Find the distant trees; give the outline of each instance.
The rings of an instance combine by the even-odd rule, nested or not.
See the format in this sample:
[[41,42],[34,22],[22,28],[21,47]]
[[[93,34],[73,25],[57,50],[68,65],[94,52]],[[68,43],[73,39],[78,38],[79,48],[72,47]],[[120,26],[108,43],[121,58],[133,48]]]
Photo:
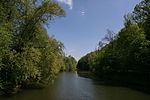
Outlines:
[[56,75],[60,70],[63,65],[64,67],[64,61],[63,44],[55,39],[51,37],[49,37],[45,28],[43,27],[50,21],[51,21],[56,17],[61,17],[65,16],[65,12],[64,11],[56,2],[52,2],[51,0],[1,0],[0,7],[0,93],[2,90],[3,94],[11,93],[12,92],[12,88],[16,88],[19,84],[23,87],[35,87],[37,88],[45,86],[50,81],[54,79]]
[[74,57],[70,56],[64,58],[64,62],[65,66],[63,70],[65,71],[69,71],[74,72],[76,71],[76,66],[77,62]]
[[109,34],[113,32],[109,31],[105,38],[106,39],[110,42],[103,47],[101,41],[99,47],[100,49],[90,53],[80,59],[77,65],[77,69],[87,70],[92,72],[96,74],[99,78],[99,79],[112,81],[111,80],[123,81],[125,83],[134,83],[144,85],[148,83],[150,83],[150,42],[149,37],[150,29],[149,25],[150,5],[150,1],[148,0],[142,0],[135,8],[133,12],[129,15],[125,15],[125,28],[121,29],[119,33],[114,36],[113,35]]

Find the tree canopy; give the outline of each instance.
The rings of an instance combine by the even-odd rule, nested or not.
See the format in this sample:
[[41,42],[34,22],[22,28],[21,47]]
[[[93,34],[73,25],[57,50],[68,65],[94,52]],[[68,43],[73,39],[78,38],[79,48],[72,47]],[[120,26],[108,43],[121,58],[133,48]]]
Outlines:
[[121,29],[118,33],[113,36],[113,32],[109,31],[104,39],[107,39],[109,42],[105,45],[102,39],[99,43],[99,49],[95,51],[88,54],[80,59],[77,65],[78,70],[84,71],[86,70],[92,72],[97,75],[98,78],[102,80],[109,80],[109,81],[113,80],[117,81],[121,81],[125,84],[131,83],[143,85],[148,84],[150,83],[150,37],[149,39],[150,33],[150,25],[149,21],[150,17],[150,1],[148,0],[143,0],[138,4],[137,4],[133,12],[129,14],[125,15],[125,24],[124,22],[125,27]]
[[56,17],[64,17],[65,13],[63,9],[57,3],[50,0],[1,0],[0,7],[0,62],[0,93],[2,90],[2,94],[4,94],[11,93],[13,89],[17,87],[18,86],[29,88],[34,87],[36,88],[43,87],[46,85],[55,78],[56,74],[60,71],[61,67],[64,66],[64,55],[63,48],[64,48],[63,44],[52,37],[49,37],[45,28],[45,24],[46,25],[50,22]]

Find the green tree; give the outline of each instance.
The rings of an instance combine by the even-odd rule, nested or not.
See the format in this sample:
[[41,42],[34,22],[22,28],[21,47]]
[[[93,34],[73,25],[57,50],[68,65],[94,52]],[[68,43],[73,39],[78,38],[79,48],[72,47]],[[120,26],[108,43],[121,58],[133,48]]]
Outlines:
[[[133,12],[124,16],[125,20],[124,24],[125,26],[119,33],[115,35],[112,31],[108,30],[106,35],[103,40],[107,40],[108,42],[109,43],[104,46],[102,41],[99,42],[99,50],[90,53],[83,57],[78,61],[77,68],[84,71],[90,71],[95,73],[100,79],[109,80],[120,80],[128,83],[132,82],[134,83],[143,84],[142,85],[146,83],[150,80],[150,73],[149,75],[150,69],[150,62],[150,40],[149,36],[150,30],[150,2],[149,0],[143,0],[138,4],[137,4]],[[93,54],[95,53],[96,55]],[[134,77],[139,77],[137,78]],[[142,81],[143,83],[140,82]]]
[[72,72],[76,71],[76,66],[77,62],[74,57],[70,56],[64,58],[65,70],[68,71],[72,71]]
[[150,27],[149,29],[150,25],[150,1],[148,0],[142,0],[139,4],[138,3],[134,9],[133,14],[133,19],[135,22],[136,23],[142,28],[143,28],[143,29],[145,32],[147,39],[150,40]]
[[45,25],[52,21],[55,17],[62,17],[66,16],[64,11],[57,3],[50,0],[1,0],[0,7],[0,62],[0,92],[2,91],[6,93],[10,93],[12,92],[12,88],[16,88],[19,84],[23,87],[39,87],[47,85],[50,81],[54,79],[62,66],[64,66],[63,59],[64,56],[63,51],[63,47],[64,47],[62,43],[51,37],[49,37],[45,28]]

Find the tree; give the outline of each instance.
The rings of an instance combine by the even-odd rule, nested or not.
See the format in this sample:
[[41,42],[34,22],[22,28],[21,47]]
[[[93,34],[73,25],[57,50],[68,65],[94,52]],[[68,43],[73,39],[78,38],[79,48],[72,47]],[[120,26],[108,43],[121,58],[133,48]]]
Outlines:
[[74,57],[70,56],[64,58],[65,68],[66,71],[72,71],[72,72],[76,71],[76,66],[77,62]]
[[124,15],[124,25],[126,28],[130,26],[131,25],[135,24],[134,20],[133,19],[133,14],[131,13],[127,13],[129,14]]
[[98,78],[104,81],[115,81],[124,83],[129,84],[138,84],[141,86],[148,86],[144,84],[150,83],[149,82],[150,78],[150,41],[149,32],[150,34],[150,1],[148,0],[143,0],[138,4],[137,4],[133,12],[124,16],[125,21],[124,23],[125,27],[121,29],[119,33],[115,35],[114,36],[114,32],[110,30],[107,30],[107,35],[102,39],[108,42],[104,47],[102,41],[99,42],[99,46],[101,49],[95,51],[88,54],[80,59],[77,65],[77,68],[83,71],[90,71],[97,75]]
[[52,21],[55,17],[62,17],[66,16],[64,11],[57,3],[50,0],[1,0],[0,7],[0,62],[0,93],[2,90],[5,94],[10,93],[14,90],[11,89],[18,87],[19,84],[23,87],[35,87],[37,88],[42,87],[46,85],[52,80],[56,77],[56,75],[60,70],[60,69],[63,65],[63,58],[64,56],[63,51],[63,47],[64,47],[62,43],[51,37],[49,37],[45,28],[45,25]]
[[144,29],[147,39],[150,40],[150,27],[149,29],[150,25],[150,1],[148,0],[142,0],[139,4],[138,3],[134,9],[133,14],[133,19],[135,22],[136,23],[142,28]]
[[101,41],[99,41],[98,45],[98,49],[100,49],[106,44]]
[[108,29],[107,28],[107,33],[103,39],[102,40],[110,42],[111,42],[115,39],[114,35],[115,36],[114,32]]

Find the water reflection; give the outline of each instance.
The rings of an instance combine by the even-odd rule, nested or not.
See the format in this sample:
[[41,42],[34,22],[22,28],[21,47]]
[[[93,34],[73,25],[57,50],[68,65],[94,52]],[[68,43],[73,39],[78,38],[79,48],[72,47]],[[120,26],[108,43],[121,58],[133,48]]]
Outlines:
[[90,79],[81,77],[74,73],[67,73],[63,72],[65,73],[61,73],[56,80],[53,85],[51,85],[47,88],[40,90],[25,90],[21,93],[9,98],[4,98],[0,97],[0,100],[150,100],[150,95],[142,93],[143,92],[134,91],[127,88],[116,87],[106,86],[101,85],[94,81]]

